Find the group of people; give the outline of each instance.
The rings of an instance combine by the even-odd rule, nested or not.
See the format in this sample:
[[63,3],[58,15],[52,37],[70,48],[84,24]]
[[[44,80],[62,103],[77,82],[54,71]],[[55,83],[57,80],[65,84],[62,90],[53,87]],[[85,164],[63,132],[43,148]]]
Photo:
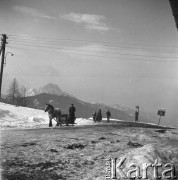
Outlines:
[[[102,120],[102,116],[101,109],[99,109],[97,113],[96,111],[92,114],[94,122],[100,122]],[[111,115],[110,111],[109,110],[106,112],[107,118],[107,122],[109,123]]]
[[[92,114],[94,122],[98,122],[96,121],[100,122],[102,119],[101,109],[99,109],[97,113],[96,111]],[[138,122],[139,114],[139,106],[136,106],[135,115],[135,122]],[[107,117],[107,121],[109,124],[110,120],[111,114],[109,110],[106,112]]]
[[[72,103],[71,106],[69,108],[69,118],[71,122],[71,124],[74,124],[75,119],[76,119],[75,115],[76,109]],[[101,109],[99,109],[98,112],[95,111],[92,116],[93,116],[93,118],[94,122],[98,122],[96,121],[100,122],[102,120],[102,116]],[[107,118],[107,122],[109,123],[111,115],[110,111],[109,110],[106,112]]]
[[[75,113],[76,109],[72,103],[71,106],[69,109],[69,117],[70,119],[72,124],[74,124],[75,118],[76,120]],[[102,120],[102,116],[101,109],[99,109],[97,113],[96,111],[92,114],[94,122],[100,122]],[[138,122],[139,112],[139,106],[136,106],[135,117],[135,122]],[[107,119],[108,124],[110,121],[111,116],[111,112],[108,110],[106,113]]]

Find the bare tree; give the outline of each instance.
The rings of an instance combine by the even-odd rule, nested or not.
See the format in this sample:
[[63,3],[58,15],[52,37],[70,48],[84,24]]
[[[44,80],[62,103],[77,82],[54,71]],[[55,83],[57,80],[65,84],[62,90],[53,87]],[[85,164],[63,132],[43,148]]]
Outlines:
[[19,87],[17,80],[14,78],[12,82],[8,91],[8,99],[10,99],[14,105],[16,99],[20,96]]
[[20,89],[21,100],[21,104],[22,106],[26,106],[26,100],[27,92],[27,88],[24,86],[23,85]]

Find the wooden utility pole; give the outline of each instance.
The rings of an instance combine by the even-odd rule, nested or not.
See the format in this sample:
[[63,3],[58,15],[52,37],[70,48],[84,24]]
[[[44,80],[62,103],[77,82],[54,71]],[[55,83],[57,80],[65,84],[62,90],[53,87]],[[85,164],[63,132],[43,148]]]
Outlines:
[[158,125],[159,126],[161,118],[161,116],[160,114]]
[[171,7],[172,11],[175,21],[177,29],[178,31],[178,1],[176,0],[169,0]]
[[0,80],[0,98],[1,100],[1,95],[2,83],[3,71],[4,63],[5,53],[5,49],[7,42],[6,41],[7,37],[6,34],[2,34],[2,37],[1,42],[2,40],[1,45],[1,49],[0,54],[2,51],[1,65]]

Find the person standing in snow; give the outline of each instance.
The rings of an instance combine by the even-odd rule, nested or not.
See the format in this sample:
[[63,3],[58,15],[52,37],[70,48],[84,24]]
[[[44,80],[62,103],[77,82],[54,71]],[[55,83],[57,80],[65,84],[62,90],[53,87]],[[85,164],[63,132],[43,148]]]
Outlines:
[[139,106],[136,106],[135,117],[135,122],[138,122],[139,112]]
[[73,125],[75,120],[75,113],[76,109],[72,103],[71,106],[69,109],[69,117],[71,121],[72,126]]
[[106,112],[107,118],[107,122],[109,123],[111,115],[110,111],[109,110]]
[[97,116],[96,110],[92,115],[94,123],[95,121],[96,123],[96,114]]
[[96,116],[96,121],[99,122],[102,120],[102,116],[101,109],[99,109]]

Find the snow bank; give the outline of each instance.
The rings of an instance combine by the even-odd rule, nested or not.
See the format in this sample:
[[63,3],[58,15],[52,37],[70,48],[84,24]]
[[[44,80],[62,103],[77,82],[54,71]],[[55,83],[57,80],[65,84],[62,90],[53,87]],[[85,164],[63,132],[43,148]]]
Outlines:
[[[44,127],[48,127],[49,121],[48,113],[46,113],[42,110],[40,110],[29,108],[11,105],[3,103],[0,103],[0,127],[4,129],[9,128],[31,128],[36,127],[40,128]],[[90,125],[95,124],[92,119],[89,119],[77,118],[75,122],[77,126],[78,125]],[[56,123],[54,120],[53,122],[54,126]]]
[[3,103],[0,103],[0,119],[1,125],[0,123],[1,128],[6,128],[10,127],[15,128],[21,127],[22,128],[35,126],[39,124],[48,124],[48,114],[41,110],[38,110],[30,108],[23,107],[11,105]]
[[92,121],[94,120],[89,119],[77,118],[75,121],[76,125],[93,125],[96,124]]
[[[117,173],[113,175],[118,179],[125,179],[124,177],[125,175],[126,179],[135,179],[134,176],[138,177],[139,176],[141,177],[138,179],[144,179],[153,180],[157,179],[153,176],[160,176],[162,180],[163,178],[165,180],[164,175],[173,177],[174,176],[178,176],[177,167],[178,169],[178,158],[177,154],[178,150],[178,147],[169,146],[167,147],[159,147],[155,144],[148,144],[144,146],[143,147],[132,150],[128,153],[121,157],[117,157],[117,154],[116,157],[118,158],[115,164],[114,163],[114,167],[120,164],[117,168],[116,172]],[[171,171],[165,174],[163,172],[166,170],[170,170],[171,168],[175,167],[175,173],[171,174]],[[107,179],[102,176],[99,177],[94,180],[103,180]],[[147,166],[148,167],[146,171],[147,175],[146,177],[145,175],[145,166]],[[172,165],[173,166],[168,165],[166,168],[165,165],[171,163]],[[131,175],[132,178],[128,178]],[[153,169],[158,169],[158,171]],[[157,173],[154,175],[155,171]],[[170,179],[172,178],[168,178],[166,179]],[[138,172],[138,174],[135,173]],[[156,168],[154,167],[157,166]]]
[[[139,148],[137,148],[131,151],[120,159],[126,159],[124,160],[122,168],[124,173],[125,172],[126,175],[128,171],[135,168],[134,166],[130,167],[130,166],[132,163],[136,164],[136,166],[140,167],[140,175],[143,176],[143,168],[145,164],[149,164],[153,166],[151,168],[150,166],[147,170],[148,179],[155,179],[153,175],[154,173],[154,169],[153,167],[155,163],[158,164],[163,164],[161,165],[163,166],[158,168],[158,172],[159,176],[161,176],[163,171],[171,168],[165,168],[166,163],[171,163],[175,166],[177,166],[178,164],[178,159],[177,154],[178,148],[165,147],[161,148],[156,146],[156,144],[149,144]],[[118,176],[119,177],[120,177],[119,173]],[[133,175],[135,174],[134,172]]]

